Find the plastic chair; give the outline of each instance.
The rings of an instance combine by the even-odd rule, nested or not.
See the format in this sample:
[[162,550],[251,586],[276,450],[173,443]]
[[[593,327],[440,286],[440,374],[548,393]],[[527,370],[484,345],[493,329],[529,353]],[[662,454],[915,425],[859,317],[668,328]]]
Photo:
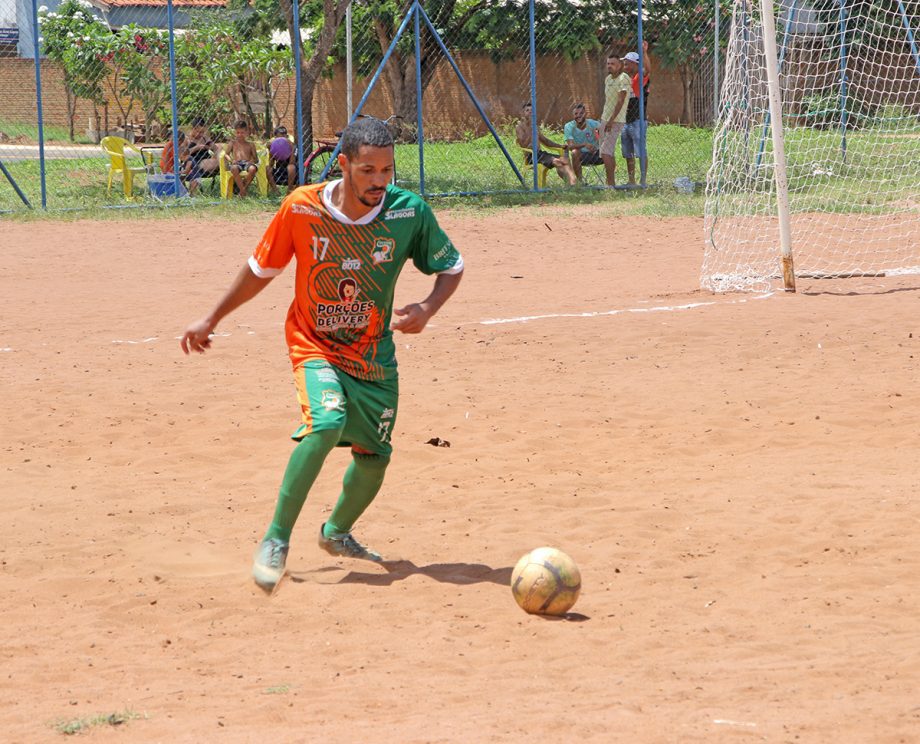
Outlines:
[[[552,166],[546,166],[538,162],[537,166],[538,168],[537,179],[539,188],[543,189],[547,187],[547,180],[549,172],[556,169]],[[532,150],[529,148],[521,148],[525,156],[524,161],[528,170],[532,173],[532,163],[528,161],[528,156],[532,157]],[[544,147],[543,151],[556,152],[561,156],[562,152],[561,148]]]
[[[122,174],[124,194],[127,200],[133,199],[133,181],[134,173],[147,173],[143,152],[123,138],[115,136],[107,136],[101,140],[100,145],[104,152],[109,158],[109,167],[107,189],[107,195],[110,194],[113,178],[118,173]],[[129,165],[125,150],[136,152],[139,157],[141,165]]]
[[[222,148],[218,158],[219,162],[220,193],[222,198],[229,199],[233,196],[234,190],[233,176],[226,158],[226,148]],[[257,172],[254,181],[263,197],[268,197],[268,181],[267,174],[268,152],[267,148],[260,146],[257,150],[259,161],[257,165]]]

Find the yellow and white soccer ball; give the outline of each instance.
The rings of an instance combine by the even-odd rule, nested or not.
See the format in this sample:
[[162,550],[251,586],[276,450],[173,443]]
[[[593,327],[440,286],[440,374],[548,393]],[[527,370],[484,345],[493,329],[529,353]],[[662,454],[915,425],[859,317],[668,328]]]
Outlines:
[[575,562],[565,553],[557,549],[549,547],[542,547],[533,550],[521,557],[513,569],[511,580],[512,593],[519,606],[528,613],[560,616],[569,611],[578,598],[581,588],[581,579],[580,572]]

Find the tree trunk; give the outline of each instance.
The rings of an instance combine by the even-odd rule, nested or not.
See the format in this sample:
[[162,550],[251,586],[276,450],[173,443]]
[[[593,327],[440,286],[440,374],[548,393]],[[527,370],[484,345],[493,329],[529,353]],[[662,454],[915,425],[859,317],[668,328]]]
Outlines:
[[75,142],[75,131],[74,122],[76,111],[76,98],[72,93],[68,81],[65,80],[65,84],[66,106],[69,131],[69,138],[71,142]]
[[681,124],[686,125],[692,124],[691,99],[691,92],[694,76],[692,70],[686,66],[679,67],[683,90],[683,98],[682,105]]
[[[395,49],[387,65],[387,81],[394,104],[394,113],[400,115],[410,131],[415,131],[418,104],[416,90],[416,66],[414,56],[402,57]],[[433,79],[441,62],[446,58],[438,43],[424,22],[420,25],[421,75],[421,89],[423,94]],[[473,14],[482,8],[484,3],[477,3],[469,8],[457,19],[452,18],[456,2],[445,2],[439,8],[432,22],[435,27],[445,29],[444,35],[449,39],[467,24]],[[383,54],[392,42],[392,36],[378,19],[375,23],[375,32]],[[398,23],[402,22],[404,15],[397,19]]]
[[[313,55],[308,58],[305,54],[301,54],[301,104],[303,121],[296,124],[302,127],[302,133],[305,149],[312,149],[313,133],[312,108],[315,90],[329,54],[333,48],[336,34],[345,18],[346,10],[351,0],[323,0],[323,10],[324,24],[317,37]],[[295,34],[293,24],[293,8],[291,0],[280,0],[281,9],[286,21],[292,43],[302,44]],[[298,155],[303,158],[305,152]]]

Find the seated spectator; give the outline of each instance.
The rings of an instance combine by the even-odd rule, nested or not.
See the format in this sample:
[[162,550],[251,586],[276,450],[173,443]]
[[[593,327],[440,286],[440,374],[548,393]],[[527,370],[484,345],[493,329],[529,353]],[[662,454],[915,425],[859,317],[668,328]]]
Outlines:
[[193,121],[191,130],[188,139],[188,151],[190,162],[188,181],[189,193],[194,194],[200,184],[201,179],[215,176],[219,173],[218,147],[208,134],[204,119],[197,116]]
[[249,185],[255,177],[258,169],[258,154],[255,146],[249,139],[249,124],[244,120],[238,120],[234,126],[235,136],[226,146],[222,153],[226,163],[231,172],[235,184],[241,198],[247,195]]
[[[546,167],[555,169],[560,178],[570,185],[575,185],[576,181],[575,175],[566,157],[538,149],[537,156],[537,162]],[[515,129],[516,142],[521,148],[530,151],[533,146],[533,133],[531,125],[531,117],[532,107],[530,102],[525,102],[522,107],[523,117]],[[555,148],[565,151],[565,145],[554,142],[537,129],[538,144],[546,147]],[[531,166],[533,162],[531,152],[526,152],[526,163]]]
[[[160,161],[160,169],[162,173],[167,174],[174,172],[174,148],[172,135],[170,134],[161,154]],[[184,132],[179,129],[177,137],[179,145],[179,157],[180,175],[184,180],[189,172],[188,155],[188,146]]]
[[599,153],[601,121],[587,118],[586,106],[580,102],[572,106],[573,119],[564,125],[564,134],[567,149],[570,153],[572,167],[578,182],[582,182],[582,165],[602,165],[603,161]]
[[279,125],[274,130],[274,137],[269,144],[269,160],[267,173],[269,186],[272,192],[275,193],[277,185],[287,185],[289,194],[297,185],[296,165],[294,163],[294,147],[284,126]]

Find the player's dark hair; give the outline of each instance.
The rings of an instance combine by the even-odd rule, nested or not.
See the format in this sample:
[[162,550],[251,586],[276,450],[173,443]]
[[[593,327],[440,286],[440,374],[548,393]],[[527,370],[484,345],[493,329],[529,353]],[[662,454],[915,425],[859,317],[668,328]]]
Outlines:
[[394,147],[394,141],[390,131],[385,123],[375,118],[359,118],[346,127],[341,136],[341,151],[347,158],[351,159],[357,156],[359,149],[363,146],[368,146],[381,148]]
[[199,127],[203,127],[206,123],[203,117],[197,115],[192,121],[192,126]]
[[236,121],[235,125],[234,126],[235,129],[248,129],[248,122],[245,122],[247,121],[241,119],[241,120]]

